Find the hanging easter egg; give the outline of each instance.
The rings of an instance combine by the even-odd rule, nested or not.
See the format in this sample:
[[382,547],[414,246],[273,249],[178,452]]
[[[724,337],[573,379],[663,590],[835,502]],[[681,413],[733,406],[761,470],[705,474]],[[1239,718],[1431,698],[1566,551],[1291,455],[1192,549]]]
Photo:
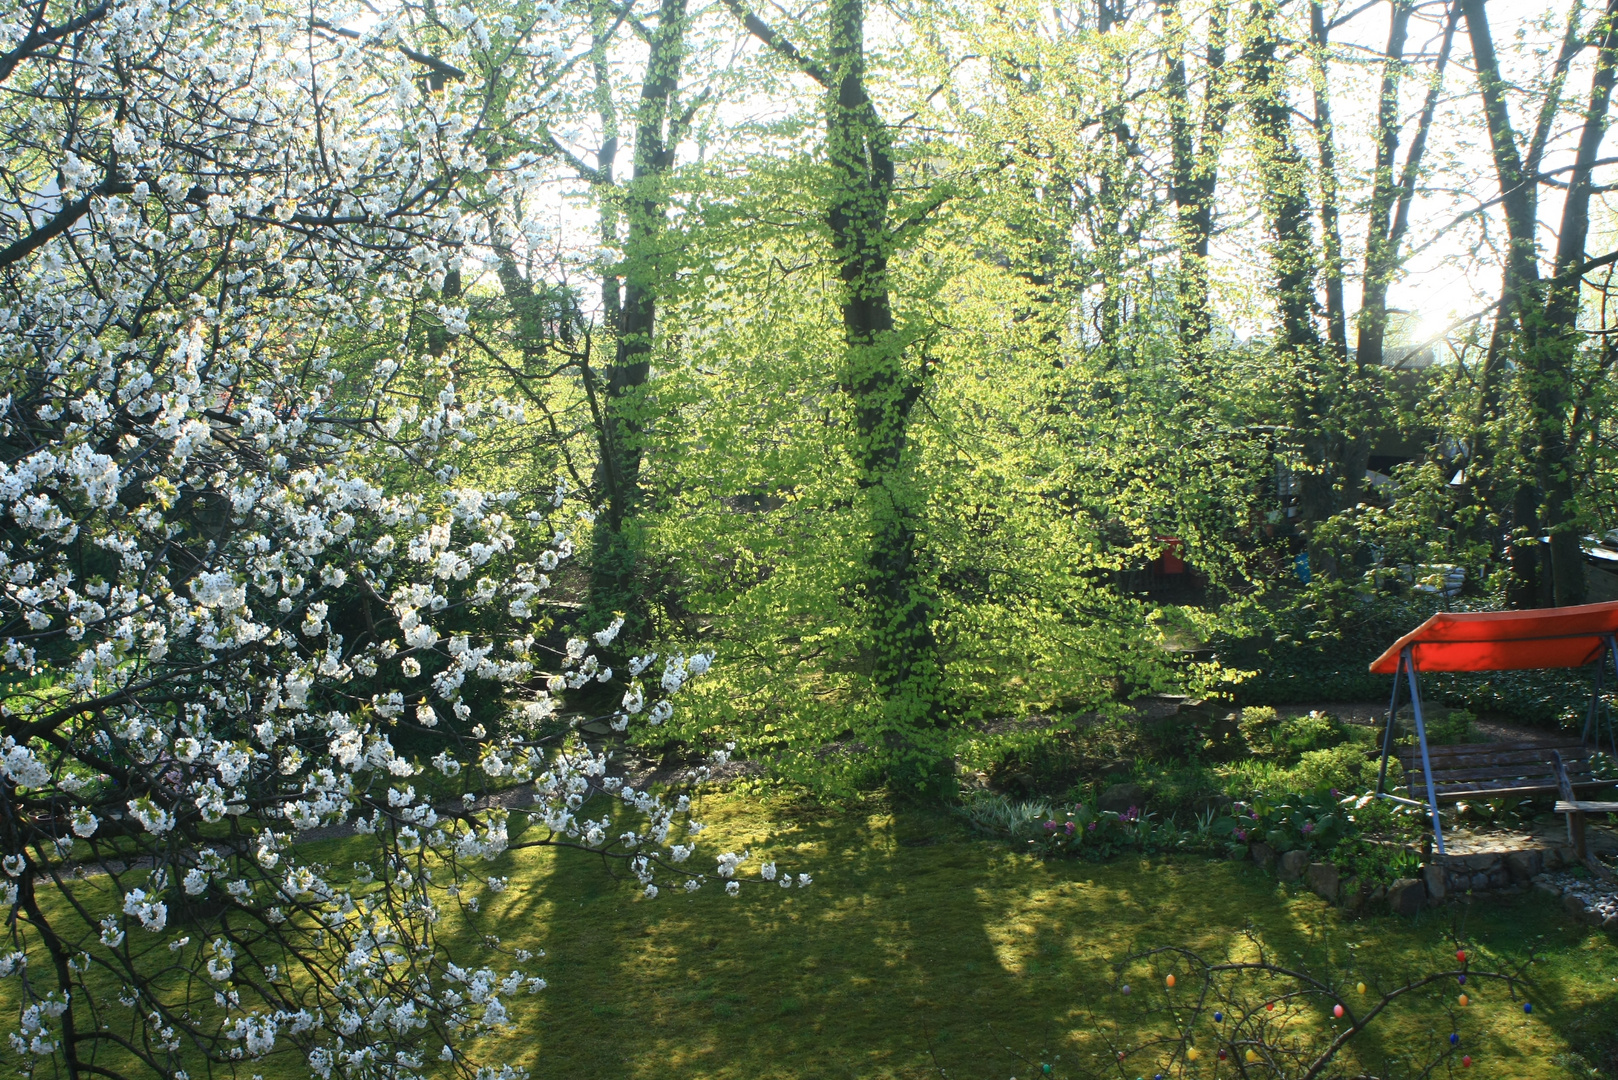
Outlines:
[[1127,983],[1121,987],[1121,992],[1125,995],[1129,995],[1131,992],[1131,988]]
[[1469,1055],[1467,1056],[1463,1056],[1462,1061],[1462,1067],[1471,1067],[1472,1060]]
[[1453,1033],[1449,1038],[1451,1046],[1458,1045],[1459,1039],[1458,1033]]
[[1047,1063],[1042,1063],[1041,1068],[1042,1072],[1047,1075],[1051,1074],[1053,1070],[1051,1065]]
[[1464,964],[1467,959],[1467,953],[1463,950],[1459,950],[1455,953],[1457,961]]
[[1188,1061],[1195,1061],[1199,1056],[1199,1052],[1195,1047],[1187,1049],[1186,1056]]
[[1458,1002],[1460,1006],[1465,1007],[1468,1005],[1468,997],[1465,993],[1459,994]]
[[1525,1002],[1523,1006],[1523,1010],[1525,1014],[1532,1014],[1532,1007],[1531,1003]]
[[1176,977],[1172,974],[1167,975],[1165,982],[1167,987],[1172,988],[1176,985]]
[[1463,973],[1458,976],[1458,983],[1463,986],[1466,982],[1466,974]]
[[1340,1004],[1336,1004],[1333,1009],[1333,1015],[1338,1018],[1342,1018],[1345,1013],[1345,1008]]
[[1266,1011],[1273,1011],[1275,1007],[1275,1003],[1273,1001],[1266,1003]]
[[1365,994],[1367,990],[1366,983],[1361,982],[1357,984],[1357,992],[1361,994]]
[[1256,1062],[1259,1058],[1258,1054],[1254,1049],[1250,1048],[1246,1051],[1245,1058],[1249,1063]]
[[1223,1018],[1222,1012],[1217,1011],[1213,1014],[1213,1018],[1216,1023],[1222,1022]]

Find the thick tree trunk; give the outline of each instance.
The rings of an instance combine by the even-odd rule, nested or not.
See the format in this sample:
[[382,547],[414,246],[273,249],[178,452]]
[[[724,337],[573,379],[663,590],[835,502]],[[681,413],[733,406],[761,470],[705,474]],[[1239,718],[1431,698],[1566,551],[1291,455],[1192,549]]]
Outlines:
[[[1483,434],[1500,409],[1500,388],[1506,352],[1514,334],[1524,349],[1532,348],[1538,319],[1523,316],[1534,309],[1539,276],[1536,253],[1537,185],[1524,167],[1507,105],[1484,0],[1461,0],[1474,60],[1508,236],[1508,252],[1502,276],[1501,296],[1479,380],[1478,410],[1473,420],[1472,459],[1468,464],[1473,491],[1498,508],[1508,496],[1513,506],[1510,568],[1514,579],[1508,585],[1508,597],[1525,598],[1537,592],[1538,525],[1525,520],[1523,501],[1514,488],[1499,491],[1492,474],[1495,454]],[[1530,144],[1529,161],[1535,161],[1547,126],[1542,112],[1539,128]]]
[[[1293,141],[1291,106],[1285,82],[1285,66],[1279,55],[1281,41],[1275,4],[1269,0],[1257,0],[1250,10],[1243,66],[1267,228],[1271,283],[1281,327],[1280,356],[1292,383],[1289,424],[1307,462],[1299,477],[1299,519],[1306,531],[1339,509],[1346,442],[1337,419],[1345,402],[1343,371],[1320,337],[1316,321],[1318,310],[1315,293],[1318,266],[1310,195],[1311,171]],[[1330,575],[1335,569],[1311,541],[1312,572]]]
[[[1583,567],[1573,481],[1569,468],[1567,425],[1573,355],[1578,346],[1577,323],[1581,282],[1577,273],[1587,237],[1591,171],[1603,136],[1614,80],[1614,5],[1610,5],[1595,33],[1599,51],[1575,164],[1563,210],[1554,273],[1542,301],[1536,244],[1538,172],[1561,101],[1561,92],[1571,61],[1586,44],[1575,13],[1571,15],[1525,160],[1519,157],[1483,0],[1463,0],[1510,242],[1495,322],[1480,381],[1479,410],[1474,419],[1473,482],[1494,489],[1491,501],[1497,504],[1509,493],[1513,510],[1508,597],[1517,604],[1536,596],[1539,603],[1579,603],[1583,597]],[[1488,424],[1501,413],[1505,350],[1514,341],[1522,360],[1519,369],[1530,404],[1528,425],[1516,435],[1523,459],[1516,479],[1502,484],[1492,476],[1493,451],[1482,436]],[[1543,529],[1552,536],[1548,554],[1538,540]],[[1530,487],[1521,475],[1534,477]]]
[[648,54],[636,114],[632,172],[615,206],[604,208],[603,227],[609,225],[608,215],[623,214],[624,250],[621,282],[609,276],[602,285],[613,293],[607,304],[615,329],[614,354],[604,373],[600,403],[601,445],[605,513],[598,519],[591,588],[592,605],[601,612],[615,610],[643,617],[644,600],[637,585],[640,539],[634,522],[640,499],[644,428],[642,390],[649,376],[657,322],[659,292],[667,274],[667,183],[680,133],[680,122],[673,114],[685,50],[686,0],[662,0],[648,44]]
[[840,382],[853,407],[855,422],[854,458],[870,521],[866,590],[875,684],[883,697],[887,748],[901,756],[895,765],[906,780],[925,781],[937,762],[907,759],[916,748],[915,730],[932,722],[938,705],[938,674],[931,620],[933,605],[922,575],[917,527],[921,509],[906,460],[908,420],[923,386],[908,370],[891,308],[888,255],[891,238],[887,221],[895,174],[888,133],[866,91],[863,0],[830,0],[826,151],[834,175],[828,216],[842,288],[842,317],[846,350]]
[[[1344,294],[1342,245],[1339,221],[1339,200],[1334,127],[1331,119],[1328,77],[1328,36],[1324,8],[1315,1],[1311,6],[1311,52],[1314,80],[1314,127],[1317,145],[1322,233],[1323,281],[1326,304],[1327,341],[1334,361],[1341,366],[1347,365],[1348,351]],[[1356,493],[1359,486],[1354,477],[1347,477]]]
[[1164,0],[1162,8],[1168,51],[1168,69],[1164,83],[1170,112],[1172,167],[1172,198],[1176,205],[1180,259],[1178,284],[1179,334],[1182,358],[1198,372],[1206,368],[1207,341],[1212,325],[1207,265],[1218,176],[1218,152],[1233,101],[1226,88],[1226,12],[1218,6],[1212,11],[1205,65],[1207,77],[1199,135],[1190,99],[1185,58],[1186,33],[1177,0]]
[[1539,341],[1528,376],[1531,381],[1532,421],[1537,436],[1536,473],[1542,495],[1541,520],[1550,537],[1550,556],[1554,601],[1558,606],[1584,602],[1584,574],[1580,524],[1569,457],[1568,428],[1573,359],[1583,339],[1577,325],[1583,281],[1578,269],[1584,263],[1592,185],[1591,175],[1604,135],[1618,64],[1618,0],[1611,0],[1596,30],[1597,56],[1575,161],[1564,200],[1553,274],[1547,293]]
[[927,787],[944,778],[944,761],[923,731],[939,724],[940,680],[932,620],[933,602],[924,570],[918,528],[922,508],[907,459],[908,422],[923,383],[906,369],[904,344],[892,313],[888,259],[894,233],[887,222],[896,174],[888,131],[865,88],[864,0],[829,0],[826,63],[816,62],[736,0],[725,0],[727,8],[766,46],[820,84],[826,91],[826,152],[832,175],[828,219],[840,281],[845,351],[839,382],[850,403],[855,421],[852,454],[869,529],[864,595],[870,639],[873,682],[883,701],[882,733],[892,778],[907,788]]
[[[1363,369],[1374,370],[1383,364],[1387,319],[1387,292],[1398,261],[1398,242],[1392,237],[1395,200],[1399,192],[1394,174],[1400,129],[1399,87],[1411,8],[1402,2],[1393,4],[1379,97],[1376,152],[1368,217],[1366,252],[1360,309],[1356,321],[1356,359]],[[1448,46],[1455,26],[1452,14],[1439,61],[1447,60]],[[1425,124],[1421,125],[1417,138],[1424,144]],[[1430,115],[1424,111],[1422,119],[1430,124]]]
[[1243,61],[1270,241],[1268,245],[1273,290],[1281,324],[1283,345],[1299,362],[1312,366],[1318,362],[1321,343],[1315,323],[1315,240],[1308,191],[1309,169],[1293,143],[1291,126],[1292,110],[1286,90],[1284,64],[1277,55],[1280,45],[1275,8],[1266,0],[1254,4],[1249,23],[1250,33]]

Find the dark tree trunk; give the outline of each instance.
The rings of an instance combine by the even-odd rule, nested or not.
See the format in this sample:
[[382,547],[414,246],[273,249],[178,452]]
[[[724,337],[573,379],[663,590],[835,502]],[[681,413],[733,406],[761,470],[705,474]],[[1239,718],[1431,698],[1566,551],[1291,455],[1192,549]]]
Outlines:
[[[1542,305],[1536,243],[1538,174],[1569,66],[1584,44],[1575,13],[1570,19],[1526,157],[1520,157],[1483,0],[1461,0],[1467,23],[1510,243],[1494,325],[1481,373],[1478,411],[1473,419],[1473,460],[1468,464],[1475,495],[1497,506],[1509,497],[1512,523],[1507,597],[1517,604],[1536,596],[1539,603],[1576,603],[1583,598],[1583,573],[1571,477],[1567,469],[1567,407],[1578,307],[1578,277],[1564,282],[1559,277],[1580,263],[1588,227],[1589,175],[1601,141],[1613,83],[1611,8],[1597,31],[1602,55],[1596,66],[1573,178],[1569,182],[1556,260],[1556,271]],[[1523,463],[1512,480],[1494,477],[1495,452],[1483,434],[1501,414],[1506,351],[1514,344],[1522,360],[1520,367],[1530,402],[1531,423],[1515,435]],[[1539,539],[1544,529],[1552,531],[1548,566]]]
[[1207,341],[1212,325],[1207,265],[1218,176],[1218,152],[1232,103],[1226,84],[1226,12],[1217,6],[1212,13],[1205,64],[1207,76],[1199,134],[1190,99],[1185,58],[1186,32],[1176,0],[1163,0],[1162,8],[1169,49],[1165,89],[1169,104],[1172,159],[1172,197],[1176,207],[1180,261],[1178,285],[1179,335],[1182,357],[1198,371],[1206,369]]
[[864,0],[830,0],[826,63],[820,65],[735,0],[724,2],[753,35],[825,88],[827,157],[832,175],[828,220],[840,281],[845,353],[839,381],[855,416],[853,459],[869,524],[864,591],[875,687],[883,700],[883,737],[893,779],[910,788],[928,787],[943,779],[945,761],[924,731],[940,724],[940,679],[932,621],[933,601],[924,569],[918,528],[922,508],[906,457],[909,417],[922,391],[921,375],[907,369],[903,337],[896,329],[891,304],[888,255],[895,234],[888,221],[895,176],[889,133],[865,88]]
[[[842,288],[842,314],[846,351],[840,382],[852,405],[855,419],[855,463],[867,503],[870,533],[865,590],[869,613],[874,681],[884,700],[889,749],[903,754],[916,746],[915,729],[931,723],[937,706],[938,676],[931,620],[932,604],[922,573],[917,531],[920,508],[905,459],[909,416],[923,384],[909,372],[891,308],[888,257],[891,236],[887,220],[895,175],[888,132],[866,91],[863,0],[830,0],[826,150],[834,177],[828,217]],[[934,761],[898,762],[901,773],[918,765],[918,780],[931,771]]]
[[[1311,527],[1337,511],[1342,489],[1342,463],[1346,446],[1339,421],[1345,404],[1343,372],[1321,338],[1317,326],[1315,234],[1309,190],[1311,171],[1293,141],[1292,108],[1286,90],[1276,6],[1268,0],[1257,0],[1250,9],[1243,67],[1267,228],[1271,286],[1281,326],[1280,359],[1291,382],[1290,403],[1292,437],[1304,454],[1306,466],[1299,474],[1299,519],[1313,540]],[[1317,545],[1311,543],[1312,573],[1329,574],[1335,571]]]
[[681,132],[681,121],[674,114],[685,49],[686,0],[661,0],[656,26],[649,35],[647,60],[636,112],[633,163],[630,179],[621,188],[617,207],[606,212],[623,215],[624,253],[621,282],[610,276],[603,281],[616,338],[612,358],[603,374],[600,399],[602,488],[606,491],[605,512],[597,524],[591,588],[592,604],[600,614],[617,609],[642,620],[645,601],[638,583],[639,537],[634,521],[640,500],[645,428],[643,390],[649,378],[657,321],[659,294],[669,270],[667,263],[668,178]]
[[[1317,147],[1321,206],[1323,281],[1326,304],[1327,341],[1333,360],[1340,366],[1347,365],[1348,353],[1343,278],[1343,260],[1339,217],[1338,180],[1336,166],[1335,136],[1330,110],[1327,51],[1329,44],[1324,8],[1315,1],[1311,6],[1311,51],[1314,63],[1314,126]],[[1359,485],[1348,477],[1356,493]]]
[[1379,99],[1376,154],[1369,210],[1366,252],[1361,305],[1357,320],[1356,356],[1362,367],[1379,367],[1382,362],[1387,320],[1386,297],[1399,252],[1390,242],[1394,202],[1397,191],[1394,172],[1400,128],[1399,89],[1401,68],[1411,9],[1403,3],[1393,4]]
[[1583,339],[1577,325],[1583,280],[1578,268],[1584,263],[1592,185],[1591,175],[1604,135],[1618,64],[1618,0],[1610,0],[1595,35],[1598,50],[1576,156],[1563,206],[1553,277],[1549,283],[1538,343],[1529,372],[1534,433],[1537,437],[1535,471],[1543,498],[1540,521],[1549,534],[1554,603],[1562,606],[1584,601],[1584,572],[1580,523],[1569,456],[1568,428],[1573,359]]

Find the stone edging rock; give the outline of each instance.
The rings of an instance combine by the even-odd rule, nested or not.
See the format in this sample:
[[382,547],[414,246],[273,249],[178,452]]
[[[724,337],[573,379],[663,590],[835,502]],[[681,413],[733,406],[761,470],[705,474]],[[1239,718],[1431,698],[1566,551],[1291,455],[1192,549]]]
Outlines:
[[1485,892],[1522,892],[1531,883],[1535,888],[1560,897],[1569,913],[1592,925],[1618,930],[1618,889],[1560,871],[1559,867],[1578,865],[1572,848],[1528,848],[1497,852],[1435,857],[1420,869],[1420,877],[1399,879],[1386,886],[1370,886],[1354,878],[1344,879],[1338,867],[1327,861],[1314,861],[1302,849],[1280,853],[1260,841],[1249,847],[1249,857],[1263,869],[1273,868],[1282,881],[1302,881],[1313,893],[1350,911],[1381,904],[1395,914],[1413,916],[1425,907],[1439,905],[1462,894]]

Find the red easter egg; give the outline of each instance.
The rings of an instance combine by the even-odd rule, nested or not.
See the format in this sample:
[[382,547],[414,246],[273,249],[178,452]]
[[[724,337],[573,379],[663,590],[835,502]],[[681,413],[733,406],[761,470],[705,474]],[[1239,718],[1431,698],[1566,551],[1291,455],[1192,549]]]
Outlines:
[[1275,1003],[1273,1001],[1266,1003],[1266,1011],[1273,1011],[1275,1007]]
[[1466,950],[1458,950],[1456,953],[1456,958],[1458,962],[1465,963],[1467,958]]
[[1335,1017],[1340,1018],[1344,1016],[1346,1009],[1340,1004],[1334,1006],[1333,1013]]
[[1463,1067],[1470,1067],[1472,1062],[1472,1061],[1469,1055],[1467,1056],[1463,1056],[1462,1061]]

